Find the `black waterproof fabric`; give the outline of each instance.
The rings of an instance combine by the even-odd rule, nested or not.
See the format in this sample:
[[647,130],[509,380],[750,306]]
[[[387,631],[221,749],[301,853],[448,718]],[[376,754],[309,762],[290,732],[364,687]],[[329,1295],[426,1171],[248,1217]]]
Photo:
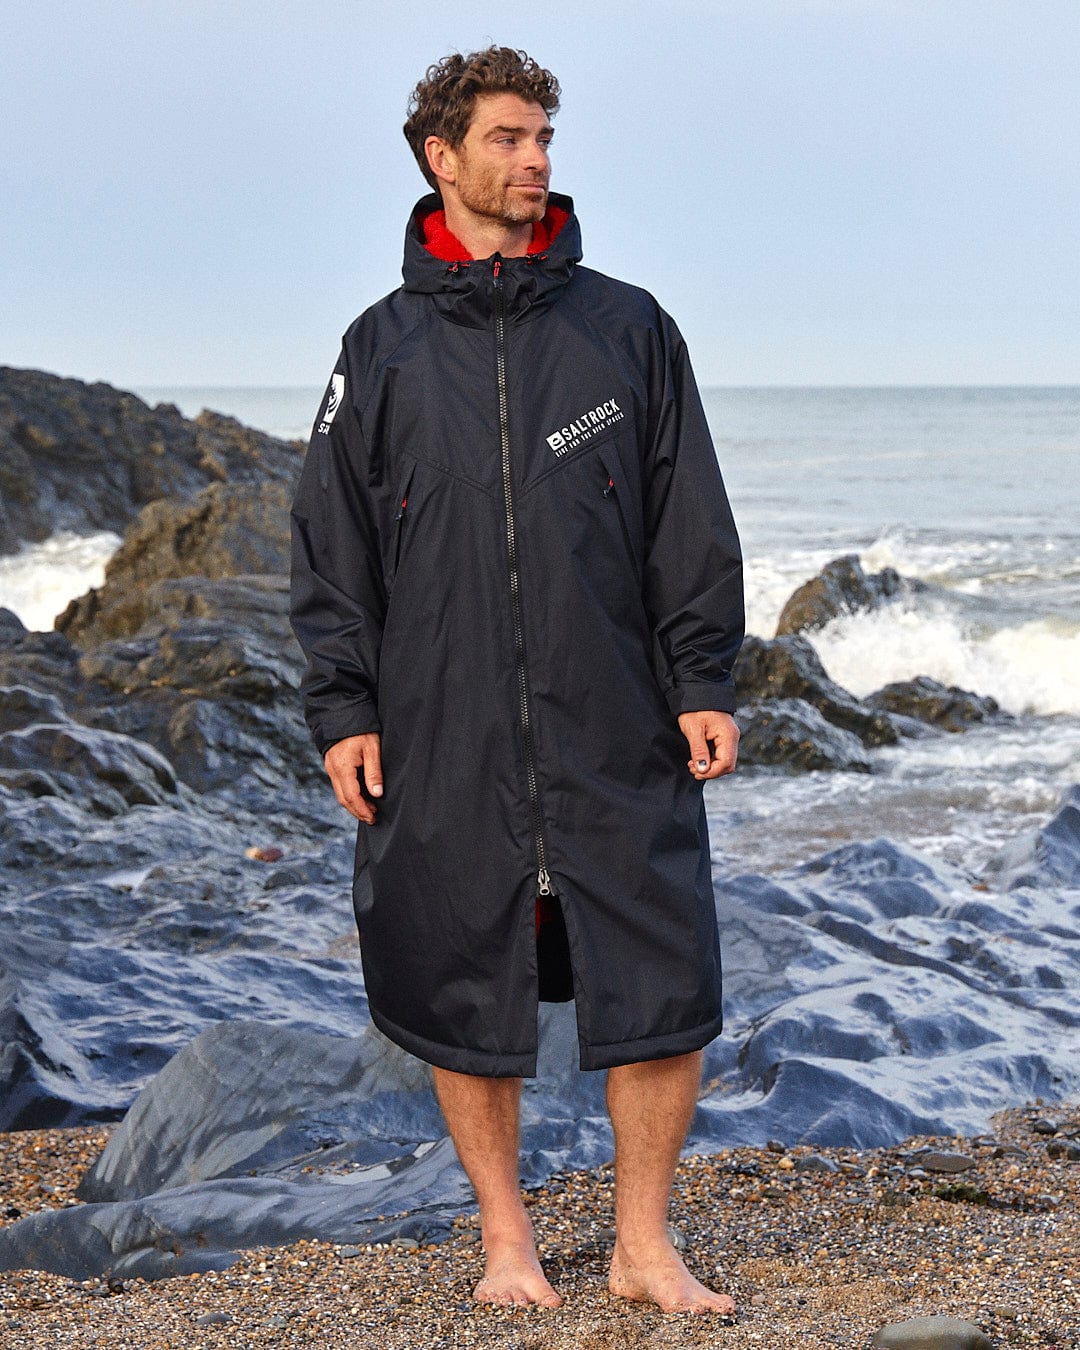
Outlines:
[[307,719],[320,751],[349,735],[380,730],[385,786],[375,826],[359,826],[354,900],[371,1018],[395,1042],[431,1063],[470,1074],[535,1074],[538,988],[535,900],[548,874],[561,906],[572,962],[581,1067],[597,1069],[699,1049],[721,1030],[721,967],[702,788],[687,771],[688,747],[675,718],[680,711],[735,709],[731,669],[744,631],[739,543],[684,343],[673,322],[646,292],[580,266],[579,229],[568,197],[550,198],[571,215],[544,255],[447,264],[424,248],[419,223],[439,200],[419,202],[406,233],[404,284],[350,326],[315,429],[294,507],[293,624],[310,663],[303,688]]

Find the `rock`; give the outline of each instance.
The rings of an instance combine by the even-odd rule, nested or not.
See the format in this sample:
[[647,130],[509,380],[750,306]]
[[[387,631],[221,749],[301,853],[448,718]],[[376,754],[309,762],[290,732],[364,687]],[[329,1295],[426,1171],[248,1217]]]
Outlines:
[[0,607],[0,644],[4,643],[4,634],[25,634],[27,630],[19,617],[12,611],[4,607]]
[[884,1326],[875,1335],[871,1343],[878,1350],[992,1350],[992,1342],[977,1326],[962,1319],[950,1316],[937,1315],[915,1318]]
[[53,695],[39,692],[22,685],[0,688],[0,734],[14,730],[21,730],[39,723],[59,724],[67,719],[61,701]]
[[794,1160],[795,1171],[811,1171],[834,1172],[839,1171],[839,1164],[835,1161],[820,1154],[813,1153],[797,1156]]
[[739,757],[743,764],[784,765],[791,769],[803,771],[825,770],[871,772],[870,758],[856,735],[830,723],[818,710],[802,699],[791,698],[774,700],[740,709],[736,717],[740,728]]
[[815,707],[827,721],[856,735],[865,747],[896,744],[900,736],[888,714],[868,708],[847,691],[830,679],[809,640],[796,634],[768,640],[749,635],[745,640],[736,663],[734,675],[741,698],[749,702],[764,702],[768,700],[799,699]]
[[927,1148],[918,1150],[908,1155],[907,1164],[920,1167],[926,1171],[941,1174],[955,1174],[975,1166],[975,1159],[968,1155],[958,1151]]
[[200,1327],[215,1325],[220,1325],[231,1324],[234,1319],[230,1313],[223,1311],[213,1311],[208,1313],[200,1315],[194,1319],[194,1325]]
[[107,566],[104,585],[71,602],[56,621],[56,628],[80,647],[133,634],[155,615],[160,593],[147,593],[156,581],[197,576],[211,579],[272,573],[287,574],[289,567],[289,492],[282,483],[274,482],[258,484],[214,484],[189,501],[167,500],[150,503],[128,529],[121,546]]
[[1046,1144],[1046,1154],[1051,1158],[1073,1162],[1080,1161],[1080,1143],[1062,1140],[1052,1140]]
[[928,676],[919,676],[914,679],[890,684],[866,697],[864,701],[869,707],[934,725],[948,732],[961,732],[971,725],[989,720],[1011,720],[991,697],[978,695],[955,686],[946,686]]
[[304,661],[288,625],[288,579],[280,575],[211,579],[192,577],[155,582],[143,595],[147,623],[130,637],[104,642],[85,653],[78,661],[79,675],[100,700],[114,700],[113,718],[124,731],[150,743],[169,759],[181,779],[199,792],[218,791],[255,804],[260,795],[279,797],[286,783],[322,781],[322,766],[304,723],[298,691]]
[[1021,832],[1000,850],[987,864],[987,873],[1010,890],[1045,887],[1080,887],[1080,785],[1075,785],[1069,791],[1050,822],[1039,830]]
[[1055,1122],[1044,1117],[1038,1117],[1029,1124],[1033,1132],[1043,1135],[1053,1135],[1057,1133],[1059,1128]]
[[927,588],[922,582],[902,578],[894,569],[887,567],[877,574],[865,575],[858,555],[848,554],[829,562],[816,577],[805,583],[794,592],[783,607],[777,626],[776,636],[823,628],[831,619],[862,610],[875,609],[896,598]]
[[152,747],[126,736],[94,730],[67,721],[61,725],[37,725],[0,735],[0,784],[39,796],[57,796],[72,799],[98,815],[118,815],[135,806],[162,804],[177,798],[178,784],[171,765]]
[[[194,1181],[243,1175],[251,1169],[277,1168],[283,1160],[312,1154],[326,1138],[339,1145],[363,1118],[365,1138],[392,1137],[406,1107],[411,1117],[415,1107],[401,1099],[415,1093],[429,1095],[430,1071],[371,1027],[360,1039],[320,1036],[255,1022],[232,1022],[211,1026],[176,1055],[141,1093],[78,1188],[78,1198],[94,1202],[135,1198]],[[435,1138],[442,1134],[432,1100],[426,1114]],[[306,1119],[312,1102],[319,1102],[315,1127]]]
[[290,488],[302,460],[302,447],[245,427],[232,418],[205,411],[196,420],[185,419],[172,404],[149,408],[140,398],[102,383],[90,384],[37,371],[0,367],[0,554],[16,552],[21,542],[40,542],[61,529],[83,534],[106,530],[121,532],[144,505],[161,498],[190,498],[213,482],[258,484],[273,481]]

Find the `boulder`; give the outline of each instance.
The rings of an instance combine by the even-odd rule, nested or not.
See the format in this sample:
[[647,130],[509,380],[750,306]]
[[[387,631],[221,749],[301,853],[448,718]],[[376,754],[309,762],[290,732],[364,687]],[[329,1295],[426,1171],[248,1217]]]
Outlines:
[[[1008,842],[987,864],[986,872],[1011,890],[1046,888],[1054,889],[1080,887],[1080,785],[1074,785],[1068,793],[1050,821],[1040,829],[1022,832]],[[1073,905],[1071,911],[1063,911],[1061,936],[1080,937],[1080,905]],[[1072,916],[1072,925],[1067,924],[1069,912]]]
[[144,505],[161,498],[189,498],[213,482],[258,484],[269,480],[290,488],[302,460],[302,446],[245,427],[235,419],[207,411],[190,421],[171,404],[151,408],[136,396],[103,383],[90,384],[37,371],[0,367],[0,554],[14,553],[22,542],[40,542],[61,529],[83,534],[108,530],[120,533]]
[[961,732],[972,724],[990,720],[1004,720],[1008,718],[993,698],[979,695],[955,686],[947,686],[927,676],[919,676],[910,680],[891,683],[866,697],[864,701],[869,707],[934,725],[948,732]]
[[32,795],[64,797],[76,801],[98,815],[117,815],[136,805],[154,805],[177,799],[178,785],[171,765],[153,748],[130,737],[65,721],[62,725],[38,724],[0,735],[0,782],[10,788],[28,790]]
[[739,759],[744,764],[782,764],[793,770],[842,770],[869,772],[871,768],[869,757],[858,736],[829,722],[815,707],[800,698],[786,698],[751,705],[739,711],[737,719],[740,728]]
[[773,700],[800,700],[813,706],[830,723],[854,734],[865,747],[896,744],[900,736],[888,713],[870,708],[830,679],[809,640],[795,634],[770,640],[747,635],[734,668],[734,676],[740,699],[757,703]]
[[848,554],[829,562],[818,575],[797,588],[784,605],[777,625],[776,636],[814,630],[823,627],[834,618],[862,610],[875,609],[903,595],[927,589],[924,583],[902,577],[893,569],[888,567],[877,573],[868,575],[864,572],[858,554]]
[[191,500],[163,500],[149,504],[127,530],[122,545],[107,565],[104,585],[72,601],[56,621],[56,628],[79,646],[136,633],[154,613],[159,596],[147,593],[157,581],[196,576],[213,579],[252,574],[287,574],[289,569],[290,493],[280,482],[256,484],[213,484]]

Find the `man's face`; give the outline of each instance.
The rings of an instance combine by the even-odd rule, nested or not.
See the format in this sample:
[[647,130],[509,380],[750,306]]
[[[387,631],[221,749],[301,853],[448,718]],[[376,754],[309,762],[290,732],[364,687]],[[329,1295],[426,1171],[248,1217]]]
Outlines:
[[461,146],[453,153],[456,166],[455,186],[461,205],[478,215],[511,224],[539,221],[546,211],[550,170],[549,148],[554,131],[543,108],[512,93],[482,95],[477,99],[471,123]]

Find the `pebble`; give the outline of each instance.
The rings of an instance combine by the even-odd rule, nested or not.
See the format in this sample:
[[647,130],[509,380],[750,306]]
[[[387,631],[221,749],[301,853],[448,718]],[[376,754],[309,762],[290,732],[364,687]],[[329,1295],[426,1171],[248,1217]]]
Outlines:
[[819,1154],[812,1153],[797,1157],[794,1161],[794,1168],[798,1171],[817,1171],[836,1172],[840,1170],[838,1163]]
[[928,1171],[943,1174],[954,1174],[975,1166],[975,1159],[968,1154],[959,1151],[928,1148],[919,1150],[909,1155],[908,1161]]
[[200,1316],[195,1319],[195,1325],[200,1327],[221,1324],[228,1324],[232,1323],[234,1319],[230,1313],[222,1311],[213,1311]]
[[416,1239],[409,1237],[396,1237],[391,1239],[390,1246],[397,1249],[410,1252],[415,1252],[419,1250],[419,1244]]
[[1031,1122],[1031,1129],[1036,1133],[1043,1135],[1053,1135],[1057,1133],[1059,1128],[1058,1124],[1048,1118],[1040,1117]]
[[280,861],[284,855],[283,850],[273,846],[265,847],[253,846],[245,849],[245,856],[252,860],[268,863]]
[[1080,1145],[1071,1141],[1059,1140],[1051,1140],[1046,1146],[1046,1154],[1051,1158],[1072,1161],[1080,1161]]
[[338,1255],[344,1259],[351,1259],[359,1257],[363,1255],[364,1249],[358,1246],[346,1246],[338,1249]]
[[781,1142],[775,1139],[771,1139],[766,1142],[766,1149],[770,1152],[780,1154],[786,1153],[786,1146]]
[[974,1324],[955,1317],[938,1315],[911,1319],[882,1327],[874,1337],[872,1345],[880,1350],[992,1350],[992,1344],[988,1337]]

